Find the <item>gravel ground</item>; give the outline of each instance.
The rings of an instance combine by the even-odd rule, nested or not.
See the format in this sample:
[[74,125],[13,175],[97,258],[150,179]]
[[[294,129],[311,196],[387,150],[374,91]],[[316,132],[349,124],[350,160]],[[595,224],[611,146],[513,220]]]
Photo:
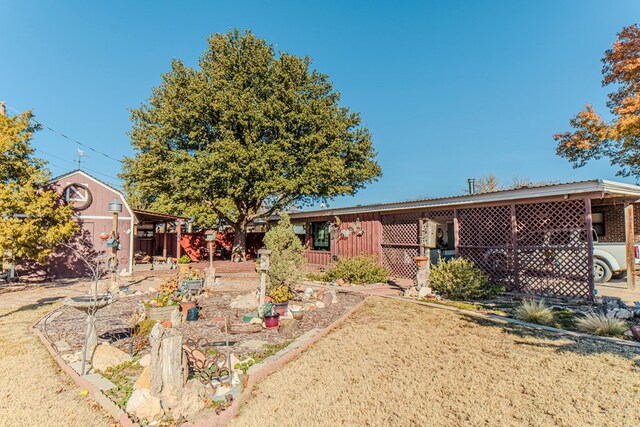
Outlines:
[[97,405],[88,398],[79,395],[80,390],[62,372],[38,339],[30,330],[31,325],[53,307],[51,305],[33,304],[25,304],[19,307],[0,308],[0,426],[105,426],[116,425],[110,417],[102,412]]
[[[224,322],[214,319],[220,316],[230,316],[230,323],[242,324],[242,315],[251,310],[232,310],[230,304],[236,296],[243,295],[247,291],[225,290],[204,293],[198,297],[198,304],[201,308],[201,319],[195,322],[185,322],[176,328],[182,333],[185,341],[190,338],[196,341],[203,339],[210,342],[224,342],[226,336],[222,331]],[[304,319],[299,323],[299,327],[294,335],[285,337],[279,334],[277,330],[263,330],[259,333],[230,335],[230,340],[238,344],[232,351],[240,358],[247,356],[250,351],[241,347],[245,341],[258,340],[271,344],[281,344],[315,328],[324,328],[334,321],[345,312],[363,299],[362,295],[350,293],[338,293],[338,302],[326,308],[305,313]],[[101,338],[113,340],[112,344],[128,353],[131,340],[125,332],[121,335],[116,334],[132,326],[131,319],[138,302],[151,295],[146,295],[125,297],[98,311],[96,315],[96,330]],[[64,340],[70,347],[67,353],[74,353],[82,349],[86,326],[84,313],[70,307],[63,307],[59,310],[60,314],[48,323],[44,332],[42,323],[38,325],[52,343]],[[292,301],[291,303],[301,305],[305,303]]]
[[453,426],[458,425],[561,425],[565,426],[598,425],[625,426],[640,425],[640,351],[588,340],[578,342],[515,326],[506,326],[445,310],[389,299],[373,298],[346,323],[289,364],[260,383],[254,396],[242,409],[233,424],[238,426],[385,425]]

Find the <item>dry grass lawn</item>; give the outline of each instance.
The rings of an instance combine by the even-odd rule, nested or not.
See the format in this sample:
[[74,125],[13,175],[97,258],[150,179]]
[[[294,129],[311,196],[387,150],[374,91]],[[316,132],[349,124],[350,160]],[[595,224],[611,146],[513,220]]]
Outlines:
[[49,310],[51,306],[26,305],[19,309],[13,308],[0,308],[0,426],[110,426],[113,422],[111,418],[101,412],[96,405],[87,398],[79,395],[79,389],[59,369],[39,340],[30,330],[31,325]]
[[448,426],[471,425],[555,425],[572,426],[593,425],[640,426],[640,352],[593,341],[576,342],[564,338],[536,335],[530,329],[500,325],[446,310],[427,307],[395,300],[377,298],[370,301],[346,323],[295,360],[259,384],[256,394],[241,410],[233,425],[242,426],[286,425],[298,426],[321,425],[333,426],[392,425]]

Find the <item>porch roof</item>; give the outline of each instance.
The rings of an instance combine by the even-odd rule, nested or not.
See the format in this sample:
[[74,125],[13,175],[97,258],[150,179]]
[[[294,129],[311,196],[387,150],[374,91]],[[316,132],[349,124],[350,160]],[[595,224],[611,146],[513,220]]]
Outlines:
[[621,197],[636,199],[640,199],[640,186],[636,185],[605,180],[589,180],[576,182],[555,184],[517,189],[502,190],[493,192],[413,200],[401,202],[395,202],[353,206],[349,207],[289,213],[291,218],[303,218],[315,216],[331,216],[343,214],[421,209],[490,203],[506,202],[529,199],[563,197],[569,198],[573,195],[592,198]]
[[155,223],[170,222],[180,220],[186,220],[189,218],[172,215],[146,211],[138,209],[132,209],[139,223]]

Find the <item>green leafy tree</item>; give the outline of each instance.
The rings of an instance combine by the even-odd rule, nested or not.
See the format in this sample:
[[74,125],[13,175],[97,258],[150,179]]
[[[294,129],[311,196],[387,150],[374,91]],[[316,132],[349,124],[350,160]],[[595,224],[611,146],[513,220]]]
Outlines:
[[277,225],[271,227],[269,231],[265,234],[264,241],[266,248],[272,251],[270,258],[270,267],[268,273],[269,282],[267,291],[271,291],[284,286],[290,288],[301,283],[304,277],[304,272],[301,270],[305,262],[304,257],[304,247],[298,236],[295,233],[289,217],[287,213],[283,212]]
[[71,206],[61,205],[58,193],[45,187],[50,176],[42,160],[34,157],[34,150],[30,143],[33,133],[40,128],[32,122],[33,114],[28,111],[12,117],[0,114],[0,190],[0,256],[10,257],[10,261],[34,260],[43,264],[56,245],[73,235],[77,230],[77,224],[72,218]]
[[195,205],[203,217],[220,217],[235,230],[233,252],[238,259],[245,259],[247,225],[257,217],[266,216],[290,206],[301,206],[343,195],[351,195],[382,175],[368,129],[362,126],[360,116],[340,104],[340,94],[335,91],[327,75],[311,69],[311,59],[273,50],[273,46],[248,31],[233,30],[225,34],[214,34],[209,39],[208,48],[200,58],[198,68],[190,68],[177,59],[173,60],[171,71],[162,76],[162,81],[145,104],[131,112],[132,120],[131,142],[136,152],[135,157],[126,159],[122,175],[127,191],[134,194],[146,208],[177,214],[185,214],[175,210]]

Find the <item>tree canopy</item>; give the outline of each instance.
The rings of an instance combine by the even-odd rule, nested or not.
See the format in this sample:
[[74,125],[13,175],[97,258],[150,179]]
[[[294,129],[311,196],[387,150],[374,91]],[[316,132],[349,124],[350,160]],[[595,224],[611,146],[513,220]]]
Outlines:
[[234,253],[244,258],[246,227],[254,219],[293,206],[301,206],[343,195],[351,195],[382,175],[376,160],[369,129],[361,125],[360,115],[340,105],[340,94],[335,90],[327,75],[311,69],[311,60],[275,50],[272,46],[249,31],[241,33],[236,29],[225,34],[214,34],[209,39],[208,48],[200,58],[197,68],[190,68],[178,59],[173,60],[171,70],[162,76],[162,81],[145,104],[131,111],[133,125],[130,135],[136,156],[126,159],[122,175],[126,190],[148,209],[184,215],[190,208],[196,218],[222,218],[235,229]]
[[612,88],[606,104],[611,116],[611,120],[605,120],[589,104],[569,121],[572,130],[554,135],[557,144],[557,154],[568,159],[576,167],[584,166],[591,159],[609,158],[611,164],[619,167],[618,175],[627,175],[640,176],[640,28],[635,24],[622,29],[612,47],[604,52],[602,73],[603,75],[602,86]]
[[11,117],[0,114],[0,190],[0,256],[10,255],[11,261],[34,260],[42,263],[57,244],[73,235],[77,229],[77,224],[72,218],[71,206],[61,205],[58,193],[45,187],[50,176],[42,160],[34,157],[34,150],[30,143],[33,134],[40,127],[32,122],[33,116],[31,112],[27,112]]

